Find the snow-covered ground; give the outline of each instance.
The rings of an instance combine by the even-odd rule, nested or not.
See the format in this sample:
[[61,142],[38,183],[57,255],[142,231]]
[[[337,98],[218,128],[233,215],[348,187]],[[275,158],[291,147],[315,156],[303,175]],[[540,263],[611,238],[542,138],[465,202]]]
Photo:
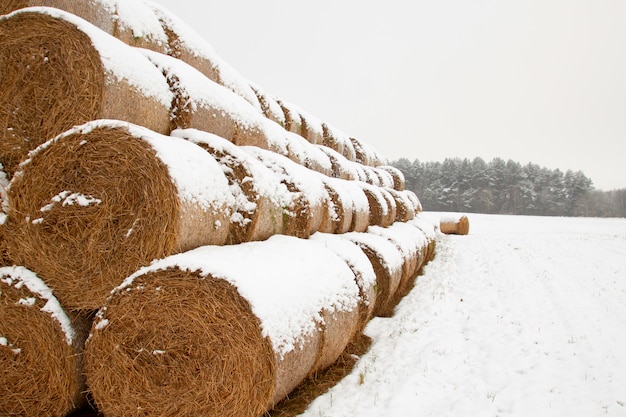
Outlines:
[[439,242],[437,256],[426,268],[412,292],[401,301],[393,318],[374,318],[365,330],[374,340],[371,348],[357,363],[352,373],[326,394],[316,399],[302,417],[354,417],[461,416],[465,417],[528,416],[573,417],[626,416],[626,219],[564,218],[481,215],[469,215],[471,228],[469,236],[443,236]]

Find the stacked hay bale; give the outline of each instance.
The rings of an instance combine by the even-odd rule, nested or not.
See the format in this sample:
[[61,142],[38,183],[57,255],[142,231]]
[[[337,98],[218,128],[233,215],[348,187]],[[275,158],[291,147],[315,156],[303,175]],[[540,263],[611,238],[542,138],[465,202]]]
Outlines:
[[[3,263],[21,266],[0,270],[3,285],[0,313],[12,318],[1,322],[0,344],[2,367],[22,357],[24,336],[14,336],[22,310],[44,316],[45,342],[51,348],[40,356],[72,371],[41,370],[64,376],[64,387],[48,406],[28,389],[14,388],[10,394],[29,415],[62,416],[78,406],[84,393],[82,353],[85,337],[77,337],[59,348],[58,326],[49,319],[65,314],[81,330],[98,311],[86,352],[86,372],[94,402],[106,416],[207,415],[258,416],[270,409],[307,377],[331,365],[374,315],[390,316],[426,261],[431,258],[435,237],[417,214],[422,210],[416,195],[404,189],[404,179],[373,148],[333,128],[297,107],[271,96],[238,75],[212,52],[209,45],[163,8],[141,1],[110,1],[25,0],[4,2],[0,13],[31,5],[53,5],[67,10],[31,6],[0,17],[0,160],[7,173],[0,175],[0,246]],[[54,297],[61,304],[50,314],[48,305]],[[6,372],[1,385],[16,387]],[[28,360],[20,367],[39,366]]]

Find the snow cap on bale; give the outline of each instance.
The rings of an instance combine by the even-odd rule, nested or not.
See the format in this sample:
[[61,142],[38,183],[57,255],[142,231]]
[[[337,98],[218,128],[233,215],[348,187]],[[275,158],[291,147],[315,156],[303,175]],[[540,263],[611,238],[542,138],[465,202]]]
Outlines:
[[84,403],[85,382],[82,370],[82,347],[88,333],[88,326],[84,317],[76,316],[73,321],[63,309],[48,286],[34,273],[22,267],[0,267],[0,365],[2,372],[0,378],[0,416],[64,416]]
[[328,215],[324,219],[318,231],[326,233],[345,233],[351,230],[353,217],[355,210],[355,205],[352,198],[352,194],[346,186],[346,180],[328,177],[321,177],[329,197],[327,206],[328,210]]
[[153,10],[140,0],[91,0],[87,1],[65,0],[4,0],[0,8],[0,14],[7,14],[12,11],[27,7],[42,6],[60,9],[80,17],[91,23],[105,32],[132,46],[147,48],[164,53],[167,49],[167,37],[158,19],[154,14]]
[[191,142],[158,134],[142,127],[119,121],[99,120],[74,128],[37,148],[22,165],[9,186],[9,203],[7,245],[9,253],[14,260],[44,275],[60,300],[69,308],[99,308],[111,290],[126,276],[153,259],[207,244],[223,244],[227,238],[230,210],[234,201],[221,167],[207,152]]
[[383,170],[387,172],[392,176],[393,180],[393,188],[398,191],[403,191],[405,188],[405,178],[403,173],[398,168],[388,165],[377,166],[378,170]]
[[357,161],[354,147],[351,142],[349,136],[335,128],[323,122],[322,126],[323,132],[323,140],[322,144],[334,150],[352,162]]
[[393,218],[388,199],[384,193],[383,188],[359,181],[355,182],[360,186],[367,197],[369,205],[369,225],[376,225],[386,227],[392,224],[395,219],[395,212],[393,212]]
[[283,218],[284,208],[290,206],[291,200],[287,188],[274,172],[270,170],[257,159],[247,153],[241,148],[218,136],[205,132],[193,129],[180,129],[172,132],[172,136],[178,137],[191,141],[209,152],[219,163],[227,179],[235,201],[231,218],[227,243],[234,244],[248,241],[263,240],[283,232]]
[[346,180],[355,180],[359,178],[359,176],[351,161],[347,160],[344,156],[340,154],[336,151],[326,146],[322,145],[317,145],[321,151],[325,153],[328,157],[330,161],[332,170],[331,175],[336,178],[340,178]]
[[305,238],[318,231],[324,219],[328,214],[327,204],[329,198],[322,180],[322,175],[306,168],[281,155],[251,146],[244,146],[244,150],[256,158],[277,175],[280,180],[289,190],[291,202],[289,213],[285,215],[285,224],[284,233],[293,236]]
[[[286,395],[318,366],[324,343],[324,317],[348,314],[356,317],[359,293],[352,271],[334,252],[313,241],[278,235],[262,242],[251,242],[233,246],[207,246],[160,260],[130,276],[111,296],[98,314],[86,347],[86,370],[91,391],[98,407],[106,415],[131,415],[140,407],[146,415],[180,416],[184,415],[259,416]],[[353,333],[354,323],[342,333]]]
[[262,110],[258,100],[247,80],[228,64],[219,57],[210,43],[201,36],[183,21],[163,6],[154,2],[145,1],[152,9],[161,22],[163,29],[168,36],[169,48],[168,54],[187,63],[215,82],[229,89],[247,101],[261,114]]
[[307,141],[306,139],[292,132],[286,132],[286,144],[288,152],[287,157],[305,167],[328,176],[332,175],[333,168],[330,158],[316,146]]
[[275,98],[264,91],[261,87],[254,83],[250,82],[251,87],[255,93],[259,102],[261,106],[262,112],[265,117],[275,122],[284,128],[285,125],[285,116],[282,109]]
[[39,7],[22,9],[0,18],[0,66],[2,73],[0,80],[0,139],[3,143],[0,152],[0,161],[11,176],[19,163],[38,145],[78,124],[101,118],[118,119],[141,124],[155,131],[167,133],[169,128],[169,113],[172,97],[164,77],[142,54],[79,17],[57,9]]
[[267,149],[271,149],[263,127],[264,117],[245,100],[235,93],[211,80],[196,69],[184,62],[166,55],[147,50],[142,50],[146,56],[165,76],[175,97],[171,112],[171,119],[172,129],[181,128],[193,128],[213,133],[239,145],[252,145]]
[[385,191],[389,193],[393,198],[395,202],[396,208],[396,221],[405,222],[410,220],[414,218],[415,214],[414,204],[406,191],[398,191],[392,188],[385,188]]
[[377,281],[377,295],[373,314],[377,316],[390,316],[393,312],[395,306],[396,296],[402,277],[403,258],[399,249],[386,238],[369,233],[350,232],[350,233],[339,235],[359,246],[367,256],[371,263],[376,275]]

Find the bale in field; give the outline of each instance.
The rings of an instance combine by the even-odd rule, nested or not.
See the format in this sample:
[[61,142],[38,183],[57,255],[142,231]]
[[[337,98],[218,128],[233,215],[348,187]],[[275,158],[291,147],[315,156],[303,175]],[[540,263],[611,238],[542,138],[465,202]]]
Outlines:
[[78,16],[94,25],[105,32],[119,39],[130,46],[146,48],[165,53],[168,47],[166,35],[159,21],[150,7],[142,1],[130,0],[91,0],[87,1],[67,0],[4,0],[0,6],[0,15],[8,13],[22,8],[40,6],[57,8]]
[[415,193],[413,191],[409,190],[404,190],[404,192],[407,198],[411,201],[414,213],[417,215],[423,211],[423,208],[419,199]]
[[239,145],[252,145],[267,149],[276,150],[264,129],[267,120],[245,100],[228,89],[216,83],[191,66],[178,59],[151,51],[143,50],[144,54],[165,76],[174,96],[171,112],[171,129],[178,129],[193,128],[215,134]]
[[440,229],[442,233],[447,234],[468,235],[470,226],[468,217],[466,215],[455,213],[448,213],[441,216],[440,221]]
[[226,243],[231,244],[257,240],[264,240],[276,234],[282,233],[284,228],[283,219],[284,208],[288,207],[291,202],[287,187],[281,183],[278,177],[257,159],[247,153],[241,148],[218,136],[193,129],[174,130],[170,135],[191,141],[204,149],[219,162],[229,183],[231,192],[235,198],[235,202],[230,220],[229,235]]
[[118,119],[140,124],[158,132],[167,133],[169,129],[169,111],[172,95],[162,74],[140,53],[82,19],[61,10],[41,7],[22,9],[0,18],[0,142],[0,160],[10,177],[29,152],[40,144],[78,124],[100,118]]
[[27,416],[62,417],[81,406],[84,402],[85,381],[82,370],[82,348],[89,331],[89,323],[85,316],[76,316],[71,319],[46,285],[37,275],[23,267],[0,267],[0,367],[2,371],[0,378],[0,416]]
[[181,60],[193,67],[215,82],[229,89],[247,101],[261,114],[262,110],[258,100],[248,81],[220,57],[216,53],[208,41],[203,38],[188,25],[160,4],[146,1],[160,21],[163,29],[168,37],[168,55]]
[[333,167],[330,159],[327,154],[301,136],[291,132],[286,132],[286,144],[288,153],[285,156],[303,166],[312,170],[328,176],[332,175]]
[[169,137],[123,122],[102,120],[88,123],[71,130],[37,148],[23,164],[9,186],[9,200],[7,244],[9,253],[14,260],[42,274],[66,308],[99,308],[108,294],[124,277],[153,259],[207,244],[224,244],[227,238],[230,213],[234,201],[220,166],[208,153],[196,145],[182,139]]
[[284,233],[291,236],[306,238],[319,230],[325,216],[329,215],[327,206],[329,197],[320,174],[304,167],[281,155],[251,146],[244,146],[243,149],[251,155],[256,158],[277,175],[280,180],[287,188],[290,194],[291,205],[285,213],[284,220]]
[[357,183],[365,193],[369,204],[369,225],[374,225],[386,227],[392,224],[395,219],[395,211],[392,212],[389,203],[389,196],[385,194],[382,188],[366,183],[359,181]]
[[417,228],[425,235],[428,242],[428,248],[426,254],[426,258],[425,262],[433,259],[435,255],[436,245],[437,239],[440,234],[439,225],[434,223],[429,219],[423,216],[423,214],[417,214],[414,218],[406,223]]
[[[86,349],[86,372],[89,385],[98,408],[108,417],[153,416],[166,417],[198,415],[232,417],[260,416],[285,396],[308,375],[315,372],[337,352],[343,349],[356,330],[359,291],[352,270],[332,251],[314,241],[278,235],[266,241],[245,243],[236,246],[204,247],[161,260],[135,273],[114,291],[96,318]],[[340,344],[331,337],[340,337]],[[331,328],[339,324],[346,327]]]
[[264,116],[273,121],[284,127],[286,122],[284,113],[278,102],[275,98],[268,94],[259,86],[251,82],[250,81],[250,86],[255,93],[259,102]]
[[405,178],[403,173],[399,169],[389,165],[376,166],[379,170],[383,170],[387,172],[391,175],[393,180],[393,184],[392,188],[398,191],[403,191],[405,188]]
[[346,180],[354,180],[358,178],[358,174],[352,165],[353,164],[343,156],[336,151],[324,145],[317,145],[319,149],[327,155],[329,160],[331,164],[331,177],[338,178]]
[[417,228],[408,224],[401,222],[397,222],[386,228],[378,226],[369,226],[368,233],[384,237],[396,246],[402,255],[403,259],[402,272],[402,277],[395,295],[395,303],[399,302],[403,297],[407,295],[414,285],[415,278],[421,268],[425,262],[428,250],[428,240],[423,232]]
[[376,298],[373,315],[386,317],[392,315],[395,306],[396,294],[402,279],[402,273],[403,259],[398,247],[385,238],[371,233],[366,233],[350,232],[339,236],[351,242],[359,247],[367,256],[376,274]]
[[277,99],[279,105],[283,111],[285,122],[284,128],[288,131],[302,136],[302,122],[301,117],[295,106],[290,103]]
[[355,206],[351,192],[347,189],[345,180],[327,177],[321,177],[329,197],[328,202],[328,215],[324,219],[318,231],[325,233],[334,233],[339,234],[351,231],[352,221],[355,210]]
[[393,198],[395,202],[396,208],[396,216],[395,220],[401,222],[406,222],[414,218],[415,214],[414,205],[407,192],[405,191],[398,191],[394,189],[390,188],[384,188]]
[[334,150],[343,156],[348,160],[353,162],[356,161],[356,155],[355,150],[348,136],[342,132],[322,122],[323,139],[322,144]]

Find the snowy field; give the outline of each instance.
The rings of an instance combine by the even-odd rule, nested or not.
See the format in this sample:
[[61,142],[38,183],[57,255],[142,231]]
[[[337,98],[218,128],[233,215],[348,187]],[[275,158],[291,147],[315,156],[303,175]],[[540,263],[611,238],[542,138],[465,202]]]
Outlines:
[[[426,268],[412,292],[401,301],[393,318],[375,318],[365,332],[374,339],[372,347],[357,363],[352,373],[330,391],[316,400],[301,417],[354,417],[461,416],[465,417],[528,416],[573,417],[626,416],[626,219],[564,218],[481,215],[470,215],[470,234],[466,236],[443,236],[439,242],[437,256]],[[427,214],[438,219],[436,212]]]

